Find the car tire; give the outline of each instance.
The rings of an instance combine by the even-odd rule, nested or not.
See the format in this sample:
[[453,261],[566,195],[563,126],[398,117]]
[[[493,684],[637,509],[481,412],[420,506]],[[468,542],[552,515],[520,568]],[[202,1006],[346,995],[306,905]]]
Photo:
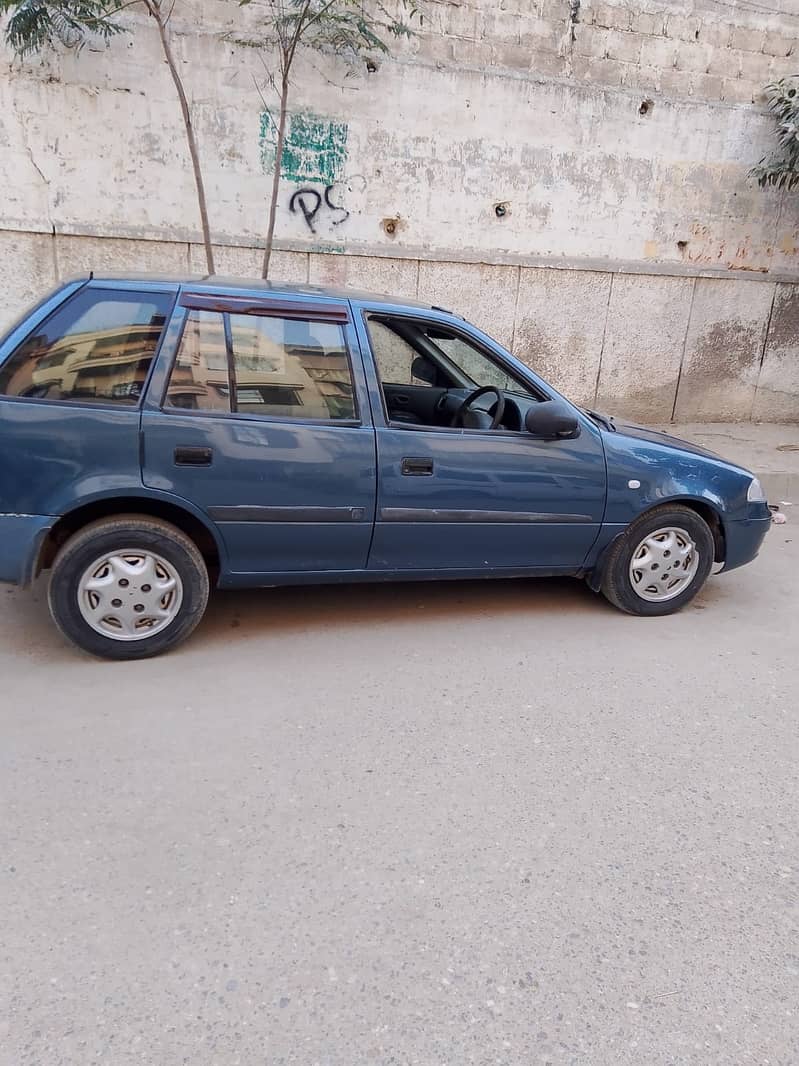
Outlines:
[[626,613],[642,616],[662,616],[678,611],[693,599],[706,581],[714,562],[715,546],[712,531],[702,517],[689,507],[675,504],[658,507],[639,517],[612,545],[602,573],[601,591],[609,602]]
[[175,647],[189,636],[203,616],[209,596],[209,578],[204,559],[193,541],[177,528],[164,521],[142,515],[122,515],[95,521],[74,534],[60,549],[53,564],[48,593],[50,612],[58,628],[73,644],[93,655],[107,659],[128,660],[152,657]]

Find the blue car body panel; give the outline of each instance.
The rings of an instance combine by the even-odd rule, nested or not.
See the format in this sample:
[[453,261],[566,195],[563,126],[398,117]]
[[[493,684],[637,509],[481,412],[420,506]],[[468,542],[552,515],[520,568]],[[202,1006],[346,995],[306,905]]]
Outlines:
[[[397,425],[388,421],[363,316],[379,311],[456,326],[545,398],[564,399],[548,384],[481,331],[440,310],[359,294],[306,287],[285,288],[254,283],[159,278],[84,280],[70,282],[43,300],[0,341],[0,363],[57,308],[84,286],[168,292],[176,299],[138,407],[0,397],[0,580],[26,583],[34,574],[44,538],[60,519],[87,505],[123,499],[125,511],[147,502],[178,507],[206,527],[216,543],[220,562],[219,585],[228,587],[303,582],[598,572],[609,545],[641,514],[667,501],[682,501],[717,516],[725,570],[754,558],[771,523],[767,505],[746,501],[752,474],[695,446],[642,427],[618,425],[616,433],[602,428],[576,407],[579,432],[572,440],[540,440],[528,434]],[[269,302],[273,296],[346,308],[346,332],[358,417],[345,423],[164,410],[161,401],[185,320],[181,292],[217,294],[222,286],[227,295]],[[209,449],[214,459],[208,467],[176,466],[175,449]],[[430,476],[405,476],[404,459],[430,464]]]
[[[378,475],[376,523],[369,565],[370,570],[447,570],[527,568],[558,572],[578,571],[600,532],[606,497],[606,470],[600,431],[591,421],[579,413],[581,433],[573,440],[544,441],[520,433],[392,425],[387,420],[363,314],[392,310],[381,303],[358,302],[354,308],[376,428]],[[539,390],[553,397],[558,395],[481,331],[458,321],[457,326],[488,349],[498,361],[534,383]],[[402,475],[403,459],[427,459],[432,468],[430,476],[410,477]],[[452,325],[452,317],[443,312],[403,309],[405,316]]]
[[42,403],[36,400],[13,400],[0,397],[0,424],[2,435],[3,464],[0,468],[0,512],[10,508],[21,513],[60,516],[78,505],[106,495],[120,495],[141,489],[139,445],[139,412],[136,408],[84,407],[72,404]]

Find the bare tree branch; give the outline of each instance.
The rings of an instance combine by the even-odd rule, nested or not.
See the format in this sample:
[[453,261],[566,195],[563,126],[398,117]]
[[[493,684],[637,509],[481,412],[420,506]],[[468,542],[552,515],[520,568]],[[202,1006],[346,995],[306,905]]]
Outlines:
[[[383,35],[401,36],[413,33],[409,25],[392,15],[382,0],[309,0],[273,0],[271,13],[264,21],[278,42],[280,78],[279,95],[280,105],[264,255],[263,278],[268,276],[274,236],[278,198],[286,136],[286,128],[293,63],[300,48],[325,54],[330,53],[344,58],[353,66],[356,59],[360,59],[376,50],[385,53],[389,50]],[[419,13],[415,0],[398,0],[398,7],[410,13],[411,19]],[[356,87],[339,84],[322,74],[327,83],[343,90]],[[274,122],[260,89],[261,99]],[[313,68],[320,74],[319,68],[312,63]]]
[[201,222],[208,274],[215,274],[214,260],[202,170],[188,101],[172,50],[167,31],[167,27],[161,12],[160,5],[153,0],[145,0],[149,4],[157,25],[164,55],[178,96],[193,169]]

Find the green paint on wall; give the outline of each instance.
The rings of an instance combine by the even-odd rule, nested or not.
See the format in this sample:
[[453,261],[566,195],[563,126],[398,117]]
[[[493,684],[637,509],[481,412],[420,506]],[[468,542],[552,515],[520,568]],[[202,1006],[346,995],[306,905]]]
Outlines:
[[[331,185],[342,178],[347,157],[348,124],[335,122],[310,113],[298,113],[290,116],[283,157],[282,176],[285,180],[299,184],[305,183]],[[259,141],[263,170],[268,173],[274,170],[276,137],[276,123],[270,111],[261,111],[260,118]]]

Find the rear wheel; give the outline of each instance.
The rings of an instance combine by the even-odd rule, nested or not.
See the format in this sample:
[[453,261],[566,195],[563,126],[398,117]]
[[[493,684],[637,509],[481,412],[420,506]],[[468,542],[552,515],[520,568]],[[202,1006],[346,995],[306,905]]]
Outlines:
[[679,505],[667,505],[655,509],[637,519],[612,547],[604,571],[601,588],[604,595],[613,605],[628,613],[646,616],[666,615],[677,611],[693,599],[702,587],[712,568],[715,549],[713,535],[705,520],[690,508]]
[[79,531],[61,548],[53,565],[49,590],[49,606],[54,621],[69,640],[91,654],[110,659],[137,659],[156,655],[175,647],[193,631],[204,613],[209,593],[209,581],[205,562],[195,544],[184,533],[166,522],[145,516],[128,515],[100,520]]

